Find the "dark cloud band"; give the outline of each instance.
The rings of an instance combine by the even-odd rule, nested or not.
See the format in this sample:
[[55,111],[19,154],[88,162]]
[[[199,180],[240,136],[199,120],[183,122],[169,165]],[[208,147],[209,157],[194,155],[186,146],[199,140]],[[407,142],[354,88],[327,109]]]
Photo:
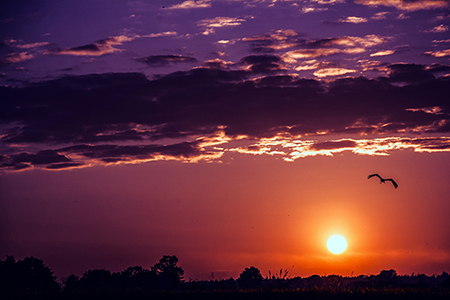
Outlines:
[[[22,88],[0,87],[1,102],[0,108],[2,155],[1,168],[23,169],[32,166],[44,166],[53,169],[81,166],[83,162],[73,160],[74,154],[105,162],[147,161],[165,158],[187,160],[222,155],[223,151],[209,151],[198,139],[222,135],[231,140],[244,137],[249,140],[268,139],[281,136],[292,138],[321,134],[337,134],[347,136],[357,134],[387,135],[448,133],[450,129],[450,78],[436,76],[449,70],[449,66],[437,65],[426,66],[409,64],[387,65],[389,76],[371,79],[361,77],[340,79],[326,83],[316,80],[299,79],[288,75],[267,76],[257,79],[252,78],[256,72],[251,68],[244,70],[225,70],[218,68],[199,68],[186,72],[177,72],[151,80],[139,73],[116,73],[62,77],[58,79],[31,84]],[[263,67],[276,62],[276,56],[251,56],[243,59],[241,64]],[[355,146],[352,140],[315,144],[310,150],[318,151]],[[31,145],[42,150],[37,152],[26,148]]]

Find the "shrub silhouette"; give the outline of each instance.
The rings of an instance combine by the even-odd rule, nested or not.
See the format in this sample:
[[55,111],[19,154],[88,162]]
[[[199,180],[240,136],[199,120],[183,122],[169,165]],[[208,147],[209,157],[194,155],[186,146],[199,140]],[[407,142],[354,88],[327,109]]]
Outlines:
[[260,270],[252,266],[249,268],[245,268],[243,272],[241,273],[239,278],[237,279],[237,283],[240,289],[257,289],[261,287],[262,285],[263,278],[260,272]]

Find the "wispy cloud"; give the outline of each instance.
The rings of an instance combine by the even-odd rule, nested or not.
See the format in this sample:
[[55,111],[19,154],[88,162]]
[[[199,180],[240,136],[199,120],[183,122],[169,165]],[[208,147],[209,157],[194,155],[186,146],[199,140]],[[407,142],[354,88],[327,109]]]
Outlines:
[[322,77],[335,76],[347,74],[356,72],[356,70],[341,68],[325,68],[315,71],[313,74],[318,77]]
[[327,8],[321,8],[310,6],[304,6],[306,7],[302,7],[301,12],[303,13],[307,13],[316,12],[325,11],[329,9]]
[[339,18],[339,22],[344,23],[353,23],[355,24],[364,23],[368,22],[366,18],[362,17],[352,16],[348,16],[348,17],[340,19]]
[[313,60],[309,60],[301,62],[299,66],[295,67],[295,70],[298,71],[310,70],[314,70],[319,68],[321,64],[320,62],[314,59]]
[[394,54],[396,52],[393,50],[383,50],[370,54],[370,57],[381,56],[386,56]]
[[167,32],[156,33],[146,34],[148,35],[137,36],[135,37],[149,38],[153,38],[167,36],[172,36],[177,35],[177,32],[173,31],[165,31]]
[[41,47],[46,46],[50,44],[49,42],[35,42],[37,43],[24,44],[20,45],[16,45],[16,47],[23,49],[29,49]]
[[241,18],[225,17],[215,17],[217,18],[208,19],[204,19],[197,22],[197,26],[205,28],[204,35],[208,35],[209,34],[214,33],[216,28],[235,26],[238,26],[247,20]]
[[283,60],[290,63],[294,63],[299,59],[323,57],[338,54],[356,54],[366,52],[366,49],[386,42],[390,38],[374,35],[367,35],[363,37],[345,36],[333,38],[329,38],[311,41],[309,40],[304,41],[301,45],[310,47],[306,49],[291,50],[282,55]]
[[31,59],[34,58],[34,55],[26,52],[21,52],[19,53],[12,53],[2,58],[0,58],[0,65],[10,64],[23,62]]
[[305,59],[314,58],[333,55],[336,54],[344,52],[342,51],[344,50],[333,48],[325,48],[323,49],[303,49],[290,51],[286,53],[282,56],[284,61],[292,63],[294,63],[299,59]]
[[113,45],[107,42],[98,42],[82,46],[67,48],[54,49],[46,52],[48,54],[64,55],[85,56],[100,56],[117,52],[122,52],[125,50],[114,48]]
[[61,48],[45,51],[45,54],[65,55],[84,56],[100,56],[113,53],[118,53],[126,51],[115,47],[115,46],[119,46],[124,44],[126,42],[130,42],[136,39],[145,38],[154,38],[177,35],[176,31],[168,31],[166,32],[154,33],[143,35],[139,35],[135,34],[131,35],[122,35],[109,37],[105,39],[100,40],[93,43],[81,46],[66,48]]
[[423,112],[431,114],[443,114],[443,111],[441,107],[437,106],[433,107],[429,107],[419,108],[407,108],[406,111],[419,112]]
[[449,2],[446,0],[413,0],[415,1],[407,0],[355,0],[355,3],[364,5],[373,6],[387,6],[394,7],[400,10],[411,11],[423,10],[439,8],[444,8],[449,6]]
[[311,2],[315,2],[321,4],[328,4],[343,3],[346,1],[344,0],[311,0]]
[[236,65],[234,63],[230,61],[226,61],[218,58],[210,60],[208,60],[203,62],[203,66],[207,68],[222,69],[227,69],[231,66],[232,66]]
[[449,31],[449,26],[442,24],[440,25],[439,25],[435,27],[428,31],[429,32],[436,33],[440,33]]
[[211,7],[211,1],[209,0],[188,0],[178,4],[177,4],[167,7],[167,9],[190,9],[203,8],[207,8]]
[[379,12],[377,13],[371,17],[371,19],[376,20],[381,20],[386,19],[386,16],[390,13],[386,12]]
[[441,57],[450,56],[450,49],[445,49],[447,50],[430,51],[424,53],[435,57]]
[[236,18],[228,17],[215,17],[217,18],[210,19],[206,19],[202,20],[197,23],[198,26],[209,27],[221,27],[234,26],[238,26],[242,24],[245,20],[245,19]]

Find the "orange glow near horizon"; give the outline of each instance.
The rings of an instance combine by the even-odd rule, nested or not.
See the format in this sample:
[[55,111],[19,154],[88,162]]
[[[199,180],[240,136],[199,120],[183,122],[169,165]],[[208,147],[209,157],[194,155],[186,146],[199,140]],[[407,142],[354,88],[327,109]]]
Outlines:
[[[176,254],[188,278],[207,278],[212,269],[223,278],[238,277],[245,267],[256,266],[265,277],[269,270],[288,269],[291,277],[330,274],[339,274],[344,276],[379,273],[383,269],[396,269],[399,274],[422,272],[428,274],[448,270],[450,258],[448,251],[442,250],[450,246],[442,237],[450,234],[445,222],[448,205],[440,200],[446,189],[437,182],[423,182],[423,178],[443,176],[441,180],[448,180],[447,163],[449,158],[443,153],[433,155],[403,151],[389,156],[358,156],[348,153],[333,157],[319,156],[306,158],[289,163],[281,161],[274,156],[270,157],[234,154],[234,163],[214,164],[209,163],[183,164],[167,161],[136,165],[79,169],[62,173],[35,171],[10,174],[11,178],[21,178],[20,182],[27,182],[27,189],[5,182],[9,187],[4,196],[11,199],[14,213],[22,213],[24,222],[13,225],[15,238],[33,245],[34,255],[43,259],[57,272],[57,276],[68,276],[59,270],[61,264],[41,255],[51,242],[60,245],[78,243],[76,248],[61,246],[69,256],[77,258],[81,249],[105,249],[105,256],[88,258],[89,268],[108,268],[115,272],[135,264],[151,265],[164,254]],[[344,236],[350,246],[340,255],[331,254],[326,247],[327,238],[336,234]],[[367,175],[375,170],[398,180],[399,189],[367,180]],[[34,200],[34,196],[26,196],[29,189],[44,196],[45,206]],[[44,239],[34,231],[20,231],[32,224],[36,230],[52,233]],[[84,266],[75,265],[67,267],[80,276],[85,270]],[[37,217],[47,220],[36,226]],[[54,227],[55,222],[65,224],[63,228]],[[437,160],[432,169],[424,167]],[[75,186],[68,188],[70,193],[65,192],[69,182]],[[138,246],[131,248],[122,247],[128,244]],[[112,260],[117,269],[109,267]],[[91,194],[95,195],[95,201],[90,200]],[[25,203],[30,208],[23,212]]]

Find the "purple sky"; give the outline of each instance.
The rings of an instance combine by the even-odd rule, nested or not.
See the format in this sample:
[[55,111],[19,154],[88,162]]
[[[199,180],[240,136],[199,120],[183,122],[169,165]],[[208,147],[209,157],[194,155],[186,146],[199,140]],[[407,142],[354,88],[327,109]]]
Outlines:
[[[399,273],[439,273],[450,270],[449,166],[450,158],[450,2],[446,0],[359,0],[249,1],[229,0],[207,1],[14,1],[1,1],[0,12],[0,257],[13,254],[18,258],[33,255],[43,259],[60,277],[98,267],[116,271],[135,264],[148,268],[165,254],[177,254],[188,278],[207,278],[211,271],[224,277],[236,276],[251,263],[265,272],[295,265],[291,275],[307,276],[316,273],[361,274],[378,272],[384,268],[394,268]],[[333,233],[346,235],[350,249],[337,258],[323,249],[327,237]],[[370,172],[397,179],[399,190],[366,179]]]

